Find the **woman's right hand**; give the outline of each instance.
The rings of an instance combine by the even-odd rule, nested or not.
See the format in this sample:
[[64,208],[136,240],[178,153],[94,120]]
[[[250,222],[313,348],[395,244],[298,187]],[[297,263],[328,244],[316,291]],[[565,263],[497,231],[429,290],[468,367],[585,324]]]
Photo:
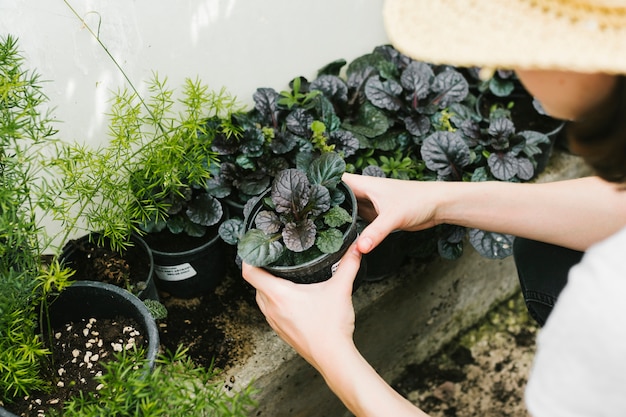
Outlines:
[[435,215],[436,207],[431,193],[427,193],[421,188],[428,188],[429,184],[416,181],[408,181],[351,174],[345,173],[341,179],[351,188],[357,198],[360,217],[370,222],[360,235],[357,241],[357,247],[361,253],[368,253],[375,247],[390,233],[395,230],[402,230],[413,231],[425,229],[436,225]]

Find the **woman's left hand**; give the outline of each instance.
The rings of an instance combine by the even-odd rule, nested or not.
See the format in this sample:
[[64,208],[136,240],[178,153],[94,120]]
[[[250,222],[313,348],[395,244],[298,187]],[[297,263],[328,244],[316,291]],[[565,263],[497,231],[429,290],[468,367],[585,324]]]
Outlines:
[[312,284],[296,284],[288,280],[276,277],[264,270],[244,263],[242,267],[242,276],[257,289],[256,300],[267,321],[280,337],[290,345],[313,366],[320,370],[320,360],[343,344],[352,345],[355,315],[352,303],[352,293],[353,283],[360,266],[361,255],[353,244],[343,257],[334,275],[328,281]]

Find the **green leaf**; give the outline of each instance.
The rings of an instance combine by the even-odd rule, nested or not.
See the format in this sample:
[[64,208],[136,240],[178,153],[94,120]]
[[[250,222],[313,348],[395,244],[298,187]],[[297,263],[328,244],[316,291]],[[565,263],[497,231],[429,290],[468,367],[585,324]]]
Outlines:
[[343,233],[338,229],[332,228],[319,232],[315,243],[322,253],[334,253],[340,250],[343,244]]
[[348,211],[343,208],[339,206],[335,206],[330,209],[323,217],[325,223],[329,226],[334,228],[339,227],[347,223],[352,223],[352,217]]
[[340,182],[343,174],[346,168],[346,164],[343,158],[336,153],[332,152],[327,152],[322,154],[317,158],[313,160],[309,166],[308,173],[308,178],[312,184],[319,184],[331,189],[336,187]]
[[237,253],[243,261],[253,266],[261,267],[266,266],[279,259],[284,250],[283,244],[277,239],[281,235],[267,235],[260,230],[256,229],[251,229],[240,239],[237,249]]

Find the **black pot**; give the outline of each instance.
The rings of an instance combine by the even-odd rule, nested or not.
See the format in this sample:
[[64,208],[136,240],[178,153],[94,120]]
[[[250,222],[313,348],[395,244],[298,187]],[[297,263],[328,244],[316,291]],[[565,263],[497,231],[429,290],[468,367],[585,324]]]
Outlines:
[[[179,298],[194,298],[212,290],[222,281],[225,276],[230,257],[228,256],[226,244],[219,236],[216,229],[206,233],[205,238],[196,238],[190,237],[185,234],[174,234],[168,231],[146,234],[145,239],[154,257],[155,267],[156,284],[159,289]],[[171,247],[180,249],[166,249]]]
[[[345,183],[341,182],[338,187],[346,194],[346,209],[352,214],[352,221],[349,227],[343,234],[344,242],[339,251],[331,254],[324,254],[314,259],[302,264],[293,266],[267,266],[263,268],[269,272],[276,276],[287,279],[296,283],[306,284],[320,282],[328,280],[333,274],[338,263],[349,247],[353,243],[357,236],[357,204],[356,199],[352,191]],[[254,218],[263,207],[263,199],[272,191],[269,188],[259,199],[252,209],[249,216],[245,219],[245,230],[253,229]],[[366,270],[365,262],[363,259],[359,273],[355,282],[357,285],[364,275]]]
[[[407,232],[400,230],[396,230],[391,233],[378,245],[371,251],[364,255],[367,262],[367,273],[364,278],[365,281],[378,281],[395,272],[402,266],[407,257],[408,253],[407,245],[408,243]],[[365,225],[359,225],[364,228]]]
[[[130,239],[133,244],[122,255],[123,259],[127,262],[130,268],[131,280],[139,287],[133,291],[138,298],[142,300],[147,299],[159,300],[159,298],[154,276],[155,265],[151,250],[143,239],[136,234],[132,234]],[[79,268],[81,257],[85,259],[91,256],[91,253],[82,250],[90,241],[97,242],[98,237],[98,233],[91,233],[75,240],[69,241],[64,247],[61,254],[61,260],[66,266]],[[103,281],[102,278],[92,276],[90,271],[78,269],[73,279],[84,280]],[[104,248],[108,248],[108,238],[104,238]]]
[[[65,289],[50,306],[48,311],[52,327],[60,326],[68,322],[91,318],[102,319],[110,319],[122,316],[135,320],[140,327],[139,330],[148,342],[146,349],[146,364],[148,372],[154,368],[159,350],[160,342],[157,324],[147,308],[141,300],[131,293],[115,285],[94,281],[75,281],[72,285]],[[0,406],[0,417],[15,417],[17,416]]]

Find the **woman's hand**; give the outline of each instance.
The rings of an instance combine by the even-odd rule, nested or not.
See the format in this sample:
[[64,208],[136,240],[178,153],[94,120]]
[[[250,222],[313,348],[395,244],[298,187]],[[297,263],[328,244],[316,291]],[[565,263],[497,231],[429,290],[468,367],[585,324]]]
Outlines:
[[[437,187],[427,183],[415,181],[407,181],[350,174],[345,173],[341,179],[351,188],[357,198],[360,217],[371,222],[358,238],[357,245],[360,252],[368,253],[375,247],[390,233],[395,230],[402,230],[413,231],[425,229],[436,225],[435,213],[437,208],[433,197],[438,194]],[[430,193],[425,191],[431,189]]]
[[320,371],[320,360],[352,344],[352,338],[354,330],[354,311],[352,303],[352,294],[353,282],[360,266],[361,255],[353,244],[343,257],[333,277],[324,282],[312,284],[296,284],[288,280],[276,277],[264,270],[244,263],[242,267],[242,275],[257,291],[256,300],[268,322],[278,335],[296,350],[299,354]]

